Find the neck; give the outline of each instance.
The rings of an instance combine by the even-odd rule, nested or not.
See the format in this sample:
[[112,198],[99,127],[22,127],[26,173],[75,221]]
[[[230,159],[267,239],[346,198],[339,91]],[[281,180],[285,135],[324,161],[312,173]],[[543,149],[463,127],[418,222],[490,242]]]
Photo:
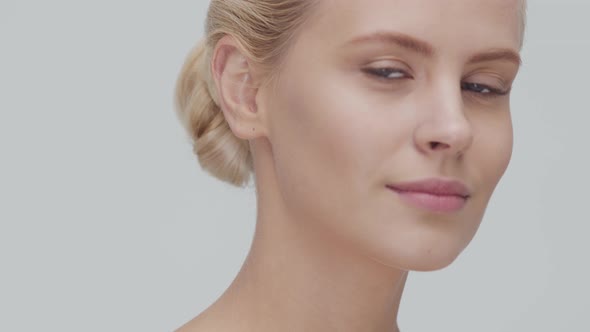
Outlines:
[[[217,322],[216,331],[254,331],[258,332],[283,331],[341,331],[398,332],[397,315],[408,271],[396,269],[382,264],[353,250],[354,246],[323,231],[312,222],[295,218],[287,213],[273,175],[257,179],[257,223],[252,247],[238,275],[220,299],[204,313],[202,319]],[[266,175],[272,174],[272,167],[267,168],[259,164],[256,170]]]
[[[293,237],[294,229],[287,236],[280,231],[266,232],[258,228],[252,248],[240,272],[225,295],[226,299],[220,302],[231,303],[235,306],[233,312],[241,313],[240,321],[251,328],[243,331],[351,331],[398,332],[397,315],[401,298],[407,275],[406,271],[394,270],[368,258],[355,255],[342,247],[332,246],[329,241],[320,244],[307,236]],[[274,219],[272,223],[282,223]]]
[[302,220],[292,220],[284,214],[280,203],[270,197],[280,197],[280,195],[267,195],[259,192],[258,203],[258,218],[253,244],[244,265],[230,287],[215,305],[224,307],[234,314],[235,323],[239,323],[240,331],[349,331],[398,332],[397,315],[406,278],[408,272],[391,268],[355,252],[350,245],[345,245],[318,230],[300,226]]

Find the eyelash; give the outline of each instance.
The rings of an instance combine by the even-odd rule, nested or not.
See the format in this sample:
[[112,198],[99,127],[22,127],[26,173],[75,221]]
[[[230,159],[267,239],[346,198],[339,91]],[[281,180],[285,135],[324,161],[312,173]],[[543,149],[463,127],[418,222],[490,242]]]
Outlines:
[[[511,90],[504,91],[497,89],[491,87],[486,85],[472,82],[461,82],[461,88],[466,89],[470,92],[475,94],[483,98],[493,98],[503,96],[508,94]],[[412,76],[406,74],[403,70],[393,68],[385,67],[380,68],[367,68],[363,69],[364,72],[370,75],[375,77],[379,80],[386,81],[390,81],[407,78]],[[406,77],[398,77],[388,78],[388,76],[395,73],[402,75]],[[480,91],[475,91],[467,89],[471,87],[479,88]],[[486,90],[490,92],[480,92]]]

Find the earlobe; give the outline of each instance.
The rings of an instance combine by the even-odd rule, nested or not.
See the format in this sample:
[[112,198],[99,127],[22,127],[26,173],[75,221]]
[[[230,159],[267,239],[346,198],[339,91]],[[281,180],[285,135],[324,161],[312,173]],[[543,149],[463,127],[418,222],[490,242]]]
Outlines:
[[241,52],[233,38],[229,36],[225,36],[218,43],[213,54],[212,68],[213,76],[218,94],[220,106],[226,120],[235,136],[241,139],[248,140],[260,135],[261,131],[259,128],[262,123],[256,101],[256,95],[258,91],[252,78],[252,68],[249,63],[248,59]]

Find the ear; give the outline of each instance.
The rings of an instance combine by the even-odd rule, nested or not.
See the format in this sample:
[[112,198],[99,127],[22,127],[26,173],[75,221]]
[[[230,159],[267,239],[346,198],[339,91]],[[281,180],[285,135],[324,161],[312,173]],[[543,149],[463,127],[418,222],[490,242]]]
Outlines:
[[225,35],[217,44],[214,50],[211,64],[213,76],[218,94],[218,99],[222,112],[234,135],[241,139],[248,140],[261,136],[265,133],[263,124],[256,100],[258,89],[255,84],[254,77],[257,77],[253,67],[250,63],[249,59],[244,55],[235,39],[229,35]]

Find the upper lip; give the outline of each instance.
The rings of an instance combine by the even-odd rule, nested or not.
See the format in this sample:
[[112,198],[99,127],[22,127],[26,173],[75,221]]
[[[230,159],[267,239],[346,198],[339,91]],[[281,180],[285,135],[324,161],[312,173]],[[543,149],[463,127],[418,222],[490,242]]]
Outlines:
[[451,180],[439,178],[429,178],[424,180],[409,182],[401,182],[386,185],[395,190],[402,191],[421,192],[436,195],[451,195],[465,197],[465,198],[470,196],[470,191],[465,184],[457,180]]

